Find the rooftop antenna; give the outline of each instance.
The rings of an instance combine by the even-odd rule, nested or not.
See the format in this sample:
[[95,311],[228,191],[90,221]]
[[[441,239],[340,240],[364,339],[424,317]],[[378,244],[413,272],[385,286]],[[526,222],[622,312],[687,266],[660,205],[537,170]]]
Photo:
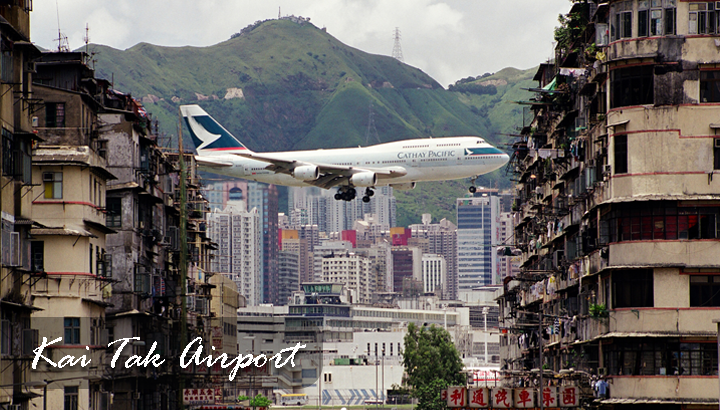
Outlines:
[[278,10],[278,19],[281,19],[281,8],[279,5]]
[[400,40],[401,38],[401,33],[398,27],[395,28],[394,39],[394,45],[392,53],[392,57],[396,59],[401,62],[404,62],[403,54],[402,52]]
[[369,145],[369,141],[372,133],[379,144],[382,142],[380,139],[375,125],[374,118],[373,102],[371,101],[369,105],[368,124],[366,132],[365,146]]
[[69,46],[69,44],[67,36],[63,35],[60,30],[59,9],[58,0],[56,0],[56,7],[58,27],[58,52],[68,52],[70,51]]
[[85,42],[85,54],[86,54],[85,58],[87,59],[86,64],[88,63],[92,63],[92,68],[94,71],[94,67],[95,59],[94,61],[93,56],[89,51],[89,44],[90,40],[89,35],[89,25],[90,24],[86,23],[86,34],[83,38],[84,44]]

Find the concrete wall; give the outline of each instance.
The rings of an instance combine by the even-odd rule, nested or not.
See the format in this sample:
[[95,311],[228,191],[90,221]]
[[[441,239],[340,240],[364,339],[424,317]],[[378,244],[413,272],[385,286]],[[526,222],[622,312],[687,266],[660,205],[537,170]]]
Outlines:
[[660,266],[664,265],[669,266],[703,267],[720,266],[720,242],[716,240],[674,240],[670,241],[633,241],[610,244],[609,265],[620,266]]
[[610,397],[637,398],[645,398],[650,397],[657,398],[716,399],[718,395],[718,381],[717,376],[696,376],[692,377],[662,376],[633,376],[629,377],[613,376],[610,386]]

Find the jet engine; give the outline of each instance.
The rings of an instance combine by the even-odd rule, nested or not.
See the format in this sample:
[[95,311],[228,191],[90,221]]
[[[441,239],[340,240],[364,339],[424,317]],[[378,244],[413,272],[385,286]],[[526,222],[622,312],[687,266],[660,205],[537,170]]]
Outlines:
[[371,187],[377,185],[377,176],[374,172],[367,171],[354,174],[349,178],[350,183],[354,186],[361,187]]
[[303,181],[309,181],[316,180],[319,176],[320,172],[318,167],[314,165],[306,165],[304,166],[299,166],[295,168],[292,173],[292,176],[296,179]]
[[393,189],[402,190],[400,191],[407,190],[411,190],[415,188],[416,184],[415,182],[409,182],[411,183],[391,184],[390,185]]

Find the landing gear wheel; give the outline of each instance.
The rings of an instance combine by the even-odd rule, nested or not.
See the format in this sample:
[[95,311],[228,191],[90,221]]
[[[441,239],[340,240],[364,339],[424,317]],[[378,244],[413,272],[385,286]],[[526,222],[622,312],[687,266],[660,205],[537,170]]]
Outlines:
[[354,199],[356,196],[356,190],[354,188],[350,188],[346,191],[351,197],[351,199]]
[[334,197],[335,200],[339,200],[343,199],[343,194],[339,192],[335,194]]
[[370,200],[370,196],[366,196],[368,195],[364,196],[363,195],[362,201],[366,203],[369,203],[371,199]]
[[471,186],[469,188],[469,192],[474,194],[477,190],[477,189],[475,186],[478,176],[474,176],[470,178],[471,182]]
[[368,188],[366,188],[365,195],[369,197],[372,197],[374,195],[374,191],[372,189]]

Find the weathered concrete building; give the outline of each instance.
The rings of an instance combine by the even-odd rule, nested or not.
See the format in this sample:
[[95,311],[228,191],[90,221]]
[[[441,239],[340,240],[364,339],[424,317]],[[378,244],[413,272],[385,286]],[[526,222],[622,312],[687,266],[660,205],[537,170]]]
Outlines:
[[[180,249],[179,236],[178,188],[174,185],[180,171],[158,147],[150,118],[145,113],[142,106],[129,95],[108,88],[101,96],[102,109],[98,116],[99,137],[105,141],[109,169],[117,178],[107,186],[107,226],[117,231],[107,237],[107,258],[113,265],[111,306],[106,310],[107,327],[113,341],[138,336],[141,342],[124,348],[118,360],[126,360],[132,355],[145,356],[156,342],[155,353],[165,356],[173,353],[178,347],[172,345],[179,328],[172,323],[178,308],[179,280],[178,259],[172,255]],[[168,409],[176,406],[178,384],[171,366],[147,368],[117,366],[107,371],[113,382],[108,382],[106,388],[113,391],[113,406],[120,409],[149,408]]]
[[[33,88],[35,97],[45,102],[37,112],[38,122],[37,132],[42,141],[33,150],[33,181],[38,181],[30,194],[33,199],[33,218],[37,226],[31,229],[33,259],[44,273],[35,282],[31,292],[34,307],[41,309],[33,314],[31,325],[50,341],[62,336],[62,341],[52,349],[52,356],[76,355],[80,347],[92,362],[90,367],[75,366],[60,370],[42,362],[33,373],[33,380],[60,379],[48,387],[46,400],[50,407],[57,407],[69,401],[80,407],[100,408],[108,399],[101,387],[104,374],[107,339],[105,329],[105,309],[108,304],[110,267],[108,263],[106,237],[114,231],[105,225],[105,197],[107,182],[116,178],[107,170],[107,156],[98,132],[97,115],[100,103],[93,97],[103,91],[103,84],[95,80],[81,53],[45,53],[37,60]],[[56,376],[49,378],[46,372],[55,372]],[[43,403],[37,398],[33,404],[39,406]]]
[[[712,321],[720,315],[720,301],[717,297],[720,274],[720,179],[720,140],[718,136],[720,53],[715,1],[621,1],[576,3],[557,34],[556,62],[541,65],[535,78],[540,83],[531,105],[533,113],[524,119],[523,138],[515,144],[515,155],[510,165],[518,175],[515,237],[522,254],[521,274],[506,280],[501,303],[501,326],[513,330],[501,339],[505,368],[520,373],[535,368],[546,368],[588,388],[588,374],[605,376],[610,382],[610,395],[594,401],[600,408],[717,408],[717,357],[716,328]],[[593,399],[588,389],[585,399]]]
[[40,53],[29,41],[30,35],[29,16],[30,8],[6,3],[0,6],[0,34],[2,38],[2,55],[0,61],[0,123],[2,129],[0,152],[1,175],[0,180],[0,193],[1,229],[0,246],[2,250],[0,274],[0,383],[0,407],[18,406],[26,409],[29,399],[43,390],[31,389],[30,366],[33,348],[38,344],[38,330],[31,328],[32,296],[30,292],[34,278],[42,275],[43,264],[34,264],[31,255],[31,241],[29,233],[33,223],[31,185],[32,181],[31,148],[36,135],[32,133],[31,118],[38,102],[32,94],[32,60]]

